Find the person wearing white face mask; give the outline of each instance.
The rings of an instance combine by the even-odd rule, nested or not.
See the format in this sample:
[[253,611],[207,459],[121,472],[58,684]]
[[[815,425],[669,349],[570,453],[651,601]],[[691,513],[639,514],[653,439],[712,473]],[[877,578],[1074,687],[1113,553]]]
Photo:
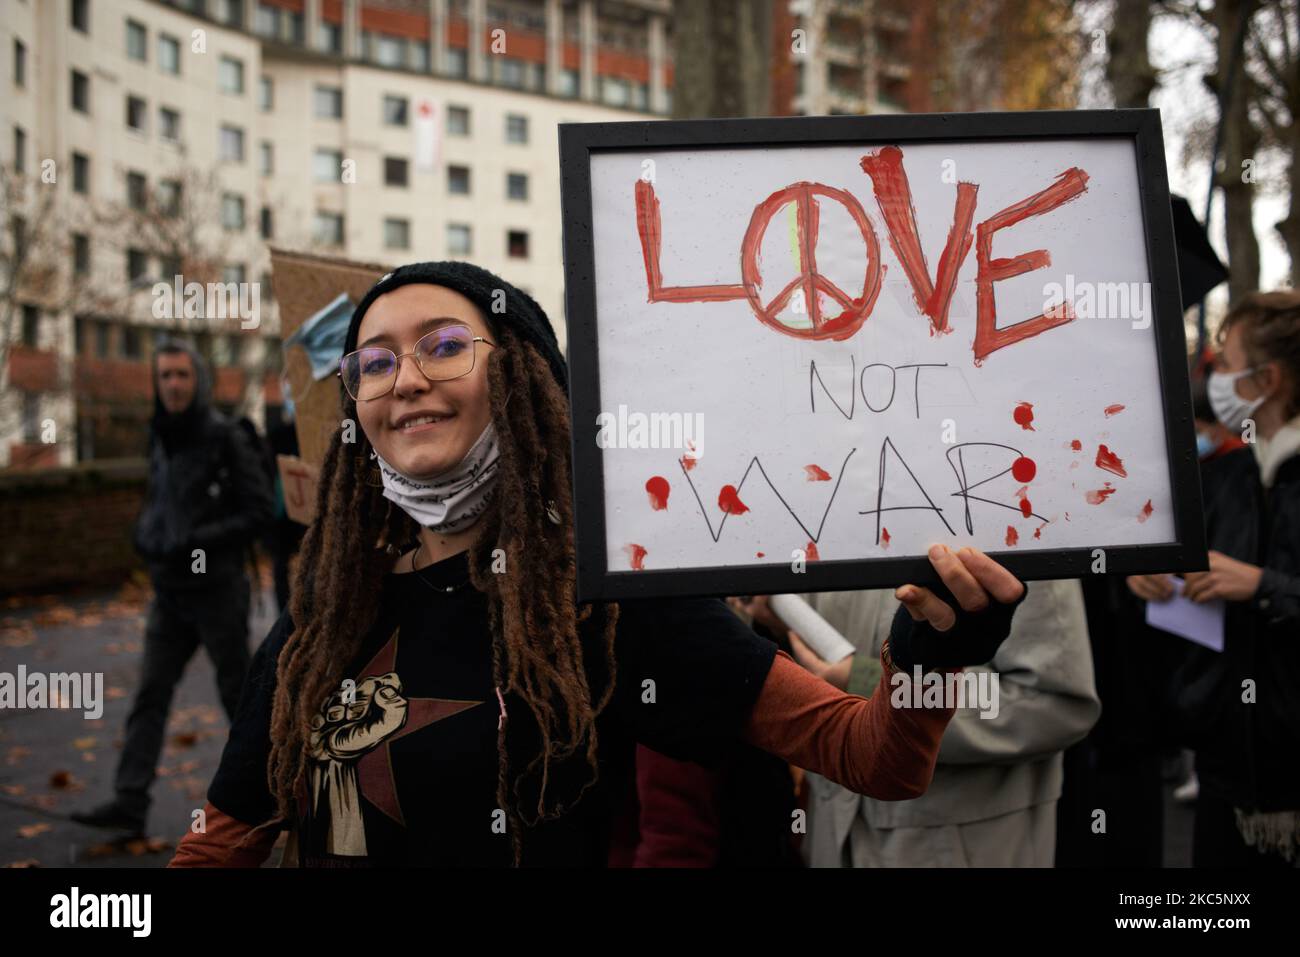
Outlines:
[[[1176,708],[1190,745],[1197,753],[1198,794],[1193,850],[1193,866],[1285,866],[1300,863],[1300,622],[1300,292],[1250,294],[1229,312],[1220,331],[1221,352],[1208,382],[1208,396],[1216,417],[1229,431],[1241,435],[1248,446],[1206,463],[1202,471],[1210,570],[1186,575],[1185,596],[1196,602],[1226,601],[1224,650],[1194,647],[1175,679]],[[1140,576],[1128,579],[1132,592],[1149,601],[1166,600],[1173,590],[1167,576]]]

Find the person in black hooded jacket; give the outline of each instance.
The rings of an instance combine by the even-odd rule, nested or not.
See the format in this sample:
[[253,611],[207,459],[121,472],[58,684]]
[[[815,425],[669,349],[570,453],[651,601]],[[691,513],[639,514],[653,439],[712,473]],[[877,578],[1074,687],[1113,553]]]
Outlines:
[[216,668],[219,693],[226,714],[233,718],[249,662],[248,621],[251,588],[243,566],[249,547],[271,518],[271,492],[257,454],[243,430],[211,406],[211,375],[202,357],[184,342],[168,341],[159,344],[153,359],[155,406],[149,440],[149,474],[146,498],[135,528],[134,545],[147,564],[155,594],[147,618],[141,682],[127,722],[126,739],[115,777],[115,797],[90,811],[72,815],[79,823],[142,833],[173,691],[200,642]]

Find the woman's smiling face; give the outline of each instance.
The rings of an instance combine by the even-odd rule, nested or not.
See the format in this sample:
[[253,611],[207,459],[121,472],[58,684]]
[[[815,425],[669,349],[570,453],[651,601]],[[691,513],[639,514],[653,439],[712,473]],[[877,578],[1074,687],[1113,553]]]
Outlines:
[[496,338],[471,300],[450,288],[413,282],[377,297],[366,312],[357,335],[358,348],[383,347],[405,357],[400,360],[396,381],[391,391],[376,399],[356,402],[360,425],[374,449],[395,469],[415,479],[428,479],[458,466],[491,419],[487,373],[488,358],[493,348],[484,342],[474,342],[475,358],[473,371],[457,379],[430,381],[421,371],[412,353],[418,340],[440,326],[461,325],[470,328],[470,334],[495,342]]

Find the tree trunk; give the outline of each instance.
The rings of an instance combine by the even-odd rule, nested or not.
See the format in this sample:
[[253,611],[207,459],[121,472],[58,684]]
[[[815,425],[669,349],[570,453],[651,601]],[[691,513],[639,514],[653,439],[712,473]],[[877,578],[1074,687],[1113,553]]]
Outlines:
[[1148,106],[1150,95],[1156,84],[1156,76],[1148,55],[1148,41],[1152,18],[1150,4],[1144,0],[1121,0],[1115,7],[1111,28],[1106,39],[1109,54],[1106,67],[1106,76],[1112,90],[1116,108],[1144,108]]
[[[1223,105],[1224,127],[1222,171],[1216,174],[1216,180],[1223,192],[1225,204],[1225,228],[1228,252],[1230,302],[1236,302],[1244,295],[1259,287],[1260,251],[1252,220],[1254,187],[1245,174],[1245,161],[1254,160],[1259,138],[1248,116],[1248,84],[1244,74],[1244,56],[1239,54],[1229,96]],[[1218,29],[1217,51],[1219,84],[1225,90],[1229,84],[1228,72],[1234,58],[1234,46],[1238,38],[1241,18],[1250,4],[1243,0],[1217,0],[1214,13]]]
[[772,57],[772,10],[769,0],[675,0],[673,15],[674,78],[673,111],[675,118],[767,116],[771,110],[769,65]]

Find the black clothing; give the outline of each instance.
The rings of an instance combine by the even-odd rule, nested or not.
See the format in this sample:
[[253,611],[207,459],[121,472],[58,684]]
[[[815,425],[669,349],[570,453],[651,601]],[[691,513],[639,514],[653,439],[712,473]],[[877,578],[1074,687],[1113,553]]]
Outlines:
[[[462,552],[414,573],[385,575],[379,618],[347,672],[356,683],[349,699],[346,684],[322,707],[299,800],[297,829],[299,861],[305,866],[510,866],[514,853],[497,798],[499,708],[492,671],[492,646],[486,597],[468,585],[448,594],[440,587],[468,581],[468,553]],[[746,720],[775,657],[776,646],[756,635],[718,599],[621,601],[616,644],[617,679],[614,696],[598,720],[600,778],[574,806],[573,800],[586,774],[584,756],[551,769],[546,796],[548,807],[558,798],[571,810],[523,833],[521,862],[526,866],[605,866],[612,822],[628,783],[637,740],[668,756],[716,767],[734,753]],[[286,612],[256,653],[232,731],[207,797],[216,808],[248,825],[272,818],[275,805],[268,788],[269,727],[277,658],[293,626]],[[523,699],[506,693],[506,743],[513,777],[540,751],[535,721]],[[598,611],[594,613],[584,656],[594,698],[605,686]],[[525,786],[525,799],[512,802],[531,817],[537,805],[537,787]]]
[[1271,490],[1263,488],[1254,451],[1246,447],[1205,464],[1203,473],[1208,548],[1264,569],[1259,589],[1251,600],[1227,602],[1224,652],[1193,646],[1176,678],[1178,717],[1197,756],[1197,771],[1201,790],[1246,810],[1271,811],[1300,809],[1300,631],[1300,454],[1282,462]]

